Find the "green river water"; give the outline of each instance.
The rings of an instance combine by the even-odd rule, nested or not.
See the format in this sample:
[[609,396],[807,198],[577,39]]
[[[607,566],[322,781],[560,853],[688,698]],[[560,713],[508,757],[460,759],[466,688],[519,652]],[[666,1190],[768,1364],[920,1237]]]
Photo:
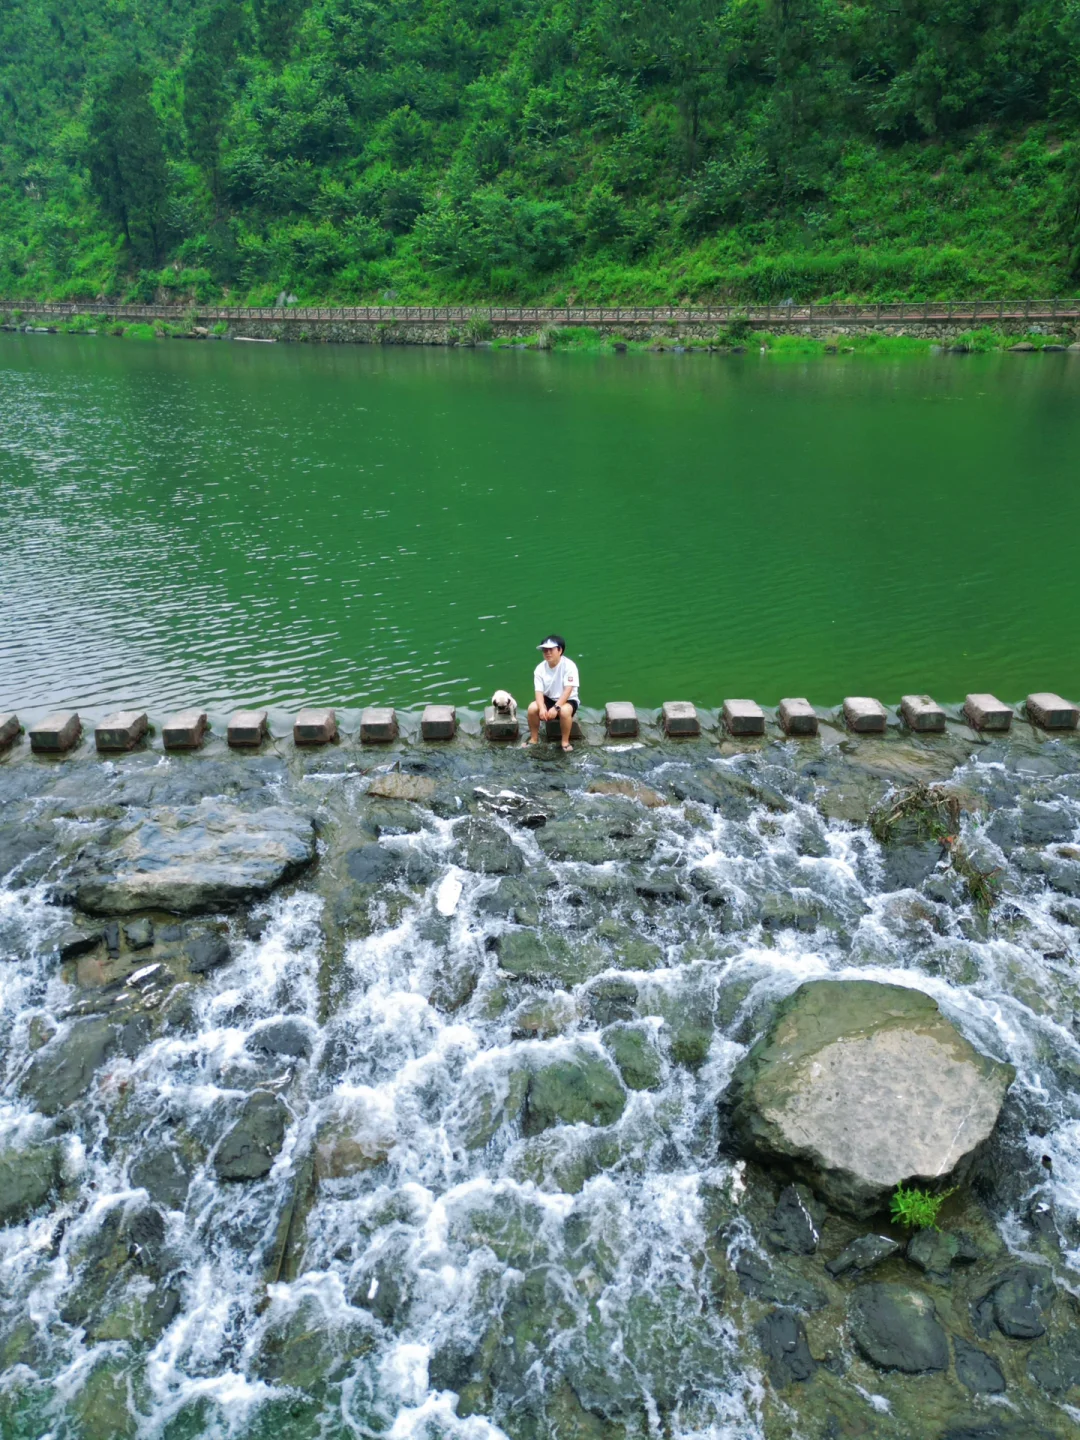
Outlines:
[[645,706],[680,697],[711,705],[744,694],[770,704],[789,694],[832,705],[853,692],[896,702],[903,691],[929,691],[945,702],[984,688],[1014,701],[1031,689],[1080,690],[1075,538],[1080,520],[1080,364],[1074,355],[782,360],[775,356],[613,355],[326,346],[196,344],[20,334],[0,340],[0,708],[208,705],[451,701],[475,705],[499,685],[526,696],[538,639],[560,629],[583,670],[583,704],[627,697]]

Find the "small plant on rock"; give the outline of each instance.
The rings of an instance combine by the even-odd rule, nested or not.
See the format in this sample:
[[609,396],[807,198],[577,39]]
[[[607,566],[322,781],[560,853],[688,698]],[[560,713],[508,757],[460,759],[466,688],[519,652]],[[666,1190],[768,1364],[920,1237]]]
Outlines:
[[935,1195],[929,1191],[918,1187],[906,1187],[899,1183],[890,1201],[890,1213],[893,1221],[910,1229],[936,1228],[937,1216],[945,1200],[955,1192],[955,1187]]

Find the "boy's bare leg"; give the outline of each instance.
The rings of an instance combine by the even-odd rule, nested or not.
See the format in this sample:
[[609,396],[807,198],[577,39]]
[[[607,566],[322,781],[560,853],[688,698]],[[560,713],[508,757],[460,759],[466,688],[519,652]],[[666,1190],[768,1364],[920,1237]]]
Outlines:
[[565,753],[570,751],[574,748],[570,742],[574,713],[571,705],[565,704],[559,707],[559,713],[562,741],[562,748]]
[[539,741],[539,732],[540,722],[538,706],[534,700],[528,707],[527,715],[529,730],[529,739],[524,743],[523,748],[529,745],[537,745]]

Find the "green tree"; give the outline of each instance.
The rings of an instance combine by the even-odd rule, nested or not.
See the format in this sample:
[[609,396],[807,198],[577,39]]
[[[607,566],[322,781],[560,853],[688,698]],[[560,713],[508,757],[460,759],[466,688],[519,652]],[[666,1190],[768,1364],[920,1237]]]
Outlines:
[[160,120],[151,102],[151,79],[139,63],[132,63],[112,73],[95,92],[91,101],[88,129],[87,163],[93,192],[106,217],[119,226],[134,257],[142,263],[151,264],[160,257],[163,238],[163,214],[167,191],[167,175]]
[[195,32],[190,57],[184,71],[182,111],[187,138],[188,154],[204,173],[216,203],[220,199],[221,179],[221,140],[223,127],[232,99],[230,76],[240,31],[241,9],[237,4],[224,1],[214,6]]

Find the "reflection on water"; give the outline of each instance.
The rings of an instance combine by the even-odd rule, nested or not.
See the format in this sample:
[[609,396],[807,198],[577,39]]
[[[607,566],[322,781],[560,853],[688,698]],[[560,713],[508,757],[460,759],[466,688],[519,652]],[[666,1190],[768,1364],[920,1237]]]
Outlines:
[[567,635],[584,671],[586,703],[625,696],[647,705],[678,696],[716,705],[725,695],[802,695],[833,704],[844,694],[931,690],[947,701],[984,687],[1016,699],[1033,688],[1077,689],[1080,679],[1072,637],[1080,618],[1072,555],[1080,507],[1074,460],[1080,438],[1080,363],[1072,356],[787,362],[753,356],[593,356],[379,348],[142,344],[69,337],[5,336],[0,343],[0,554],[4,624],[0,638],[0,706],[202,705],[473,701],[501,684],[527,694],[532,646],[553,624]]

